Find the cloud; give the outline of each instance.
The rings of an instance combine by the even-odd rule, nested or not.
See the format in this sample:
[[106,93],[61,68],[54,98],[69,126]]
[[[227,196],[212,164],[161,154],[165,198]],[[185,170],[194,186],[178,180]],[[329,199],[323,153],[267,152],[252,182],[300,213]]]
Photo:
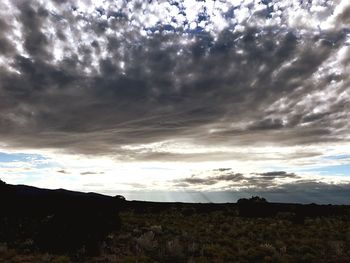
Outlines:
[[68,174],[70,173],[68,172],[67,171],[62,169],[63,170],[58,170],[57,173]]
[[[194,175],[190,177],[173,180],[171,183],[175,189],[182,189],[212,192],[239,192],[242,197],[245,193],[256,194],[263,196],[279,196],[280,200],[284,200],[288,201],[289,196],[294,200],[304,202],[308,199],[306,195],[314,195],[320,198],[318,202],[328,200],[333,193],[335,198],[341,199],[344,204],[345,200],[344,197],[349,193],[350,187],[350,182],[345,177],[340,181],[335,181],[330,177],[323,177],[300,175],[283,171],[278,171],[249,174],[234,173],[231,171],[217,169],[211,172],[219,173],[219,175],[204,176]],[[299,199],[302,197],[304,200]]]
[[263,120],[253,124],[249,127],[249,130],[271,130],[280,129],[284,127],[283,122],[282,120],[278,119],[265,119]]
[[[50,149],[67,153],[111,156],[115,159],[143,161],[163,160],[168,161],[187,160],[192,162],[206,159],[221,160],[236,157],[219,150],[211,153],[182,153],[157,149],[131,149],[126,146],[143,145],[172,140],[177,141],[186,140],[189,145],[240,147],[246,146],[275,145],[282,147],[298,145],[317,145],[321,143],[348,143],[349,115],[348,68],[337,55],[349,42],[349,29],[347,25],[348,7],[341,8],[335,4],[326,3],[327,10],[317,3],[306,6],[287,1],[273,1],[269,4],[240,4],[233,9],[221,2],[213,9],[212,5],[200,2],[190,5],[186,1],[143,4],[119,1],[106,5],[78,4],[56,1],[17,1],[2,3],[3,14],[0,23],[0,50],[1,54],[0,81],[0,140],[11,148]],[[310,21],[309,26],[302,25],[297,21]],[[337,10],[336,19],[332,19],[332,10]]]
[[90,171],[87,171],[79,173],[82,175],[93,175],[104,174],[104,172],[96,172]]
[[284,171],[276,171],[272,172],[260,173],[255,174],[258,175],[260,179],[265,180],[272,180],[282,178],[298,178],[298,176],[296,174],[292,173],[288,173]]
[[[239,173],[235,173],[229,172],[227,173],[226,173],[214,176],[211,176],[203,178],[197,177],[196,175],[192,175],[192,176],[187,178],[179,179],[174,180],[175,186],[181,187],[194,186],[205,186],[212,185],[216,184],[220,182],[240,182],[246,178],[241,174]],[[228,170],[221,171],[223,170],[217,170],[220,172],[224,172]]]
[[348,25],[350,21],[350,5],[346,1],[342,1],[337,7],[335,10],[334,14],[336,21],[336,23],[339,27],[339,25],[344,26]]
[[[6,34],[1,33],[0,36],[0,54],[5,54],[5,55],[13,52],[14,50],[14,49],[10,41],[6,38]],[[9,31],[9,26],[5,21],[1,19],[0,22],[0,28],[1,32],[6,32],[8,29]]]

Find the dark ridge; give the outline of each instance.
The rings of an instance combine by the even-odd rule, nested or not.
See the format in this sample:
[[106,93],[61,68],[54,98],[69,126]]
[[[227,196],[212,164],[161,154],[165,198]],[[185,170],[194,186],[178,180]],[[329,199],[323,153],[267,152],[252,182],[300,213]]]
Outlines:
[[127,201],[124,208],[131,209],[136,213],[161,213],[167,210],[172,209],[180,212],[184,215],[203,214],[207,214],[216,211],[230,211],[235,208],[238,216],[249,218],[258,218],[279,217],[284,219],[288,219],[292,222],[298,224],[304,223],[305,218],[311,218],[331,216],[338,216],[347,215],[350,206],[342,205],[321,205],[312,203],[310,204],[282,203],[271,203],[263,198],[255,196],[249,199],[243,198],[238,200],[237,203],[192,203],[170,202],[157,202],[135,201]]
[[1,209],[0,222],[1,226],[0,235],[0,242],[14,243],[17,240],[33,239],[36,245],[38,250],[47,251],[53,253],[73,253],[80,249],[85,249],[87,253],[96,254],[98,245],[110,232],[120,228],[120,222],[118,214],[122,206],[123,201],[121,199],[94,193],[85,193],[65,190],[63,189],[52,190],[44,189],[23,185],[9,185],[2,182],[0,185],[0,205]]

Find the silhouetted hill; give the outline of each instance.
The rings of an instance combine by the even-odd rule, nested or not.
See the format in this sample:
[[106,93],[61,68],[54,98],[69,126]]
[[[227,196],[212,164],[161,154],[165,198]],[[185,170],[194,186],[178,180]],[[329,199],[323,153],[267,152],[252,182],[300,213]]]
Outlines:
[[0,220],[1,224],[0,241],[13,242],[19,239],[24,239],[28,238],[33,239],[38,249],[55,253],[70,253],[82,248],[87,250],[92,253],[96,253],[97,245],[110,232],[118,229],[120,225],[118,214],[122,206],[122,201],[119,199],[95,193],[85,193],[65,190],[63,189],[52,190],[44,189],[23,185],[10,185],[2,183],[0,186],[0,201],[1,213]]

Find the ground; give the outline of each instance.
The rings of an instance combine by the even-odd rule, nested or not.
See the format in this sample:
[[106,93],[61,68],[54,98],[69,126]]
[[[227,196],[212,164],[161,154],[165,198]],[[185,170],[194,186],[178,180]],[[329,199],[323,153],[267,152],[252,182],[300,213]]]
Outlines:
[[36,252],[30,239],[16,247],[12,248],[3,243],[0,247],[0,262],[8,263],[41,262],[53,262],[57,263],[70,262],[229,262],[332,262],[350,262],[350,213],[346,212],[340,215],[335,215],[307,217],[301,222],[293,222],[293,213],[281,212],[269,217],[240,217],[238,206],[231,204],[217,206],[213,205],[209,208],[202,209],[198,204],[189,205],[183,204],[155,206],[150,204],[146,206],[139,206],[129,205],[119,214],[122,224],[121,229],[108,235],[100,245],[100,254],[96,256],[87,256],[83,248],[72,255],[53,255],[37,251]]

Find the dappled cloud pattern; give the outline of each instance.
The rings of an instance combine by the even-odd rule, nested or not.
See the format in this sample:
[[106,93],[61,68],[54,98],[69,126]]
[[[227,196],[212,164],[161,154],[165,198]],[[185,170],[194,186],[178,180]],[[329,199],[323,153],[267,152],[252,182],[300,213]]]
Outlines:
[[[213,1],[184,0],[132,1],[117,0],[45,1],[3,0],[0,4],[0,153],[12,162],[0,162],[1,178],[11,183],[26,183],[41,187],[71,187],[78,190],[117,194],[118,189],[161,191],[238,191],[286,193],[302,193],[311,196],[321,193],[330,201],[334,193],[344,200],[349,192],[350,146],[350,5],[348,0],[289,1],[285,0]],[[24,159],[23,153],[40,155],[40,160]]]
[[[0,136],[4,146],[24,148],[51,148],[71,153],[109,155],[122,160],[202,159],[197,153],[183,154],[141,147],[149,144],[172,140],[201,145],[248,146],[269,144],[283,146],[349,142],[349,72],[350,59],[349,36],[349,5],[344,1],[319,1],[301,4],[297,1],[250,1],[246,3],[179,1],[130,1],[84,1],[74,4],[69,1],[1,1],[0,40]],[[212,153],[213,158],[222,159],[226,154]]]

